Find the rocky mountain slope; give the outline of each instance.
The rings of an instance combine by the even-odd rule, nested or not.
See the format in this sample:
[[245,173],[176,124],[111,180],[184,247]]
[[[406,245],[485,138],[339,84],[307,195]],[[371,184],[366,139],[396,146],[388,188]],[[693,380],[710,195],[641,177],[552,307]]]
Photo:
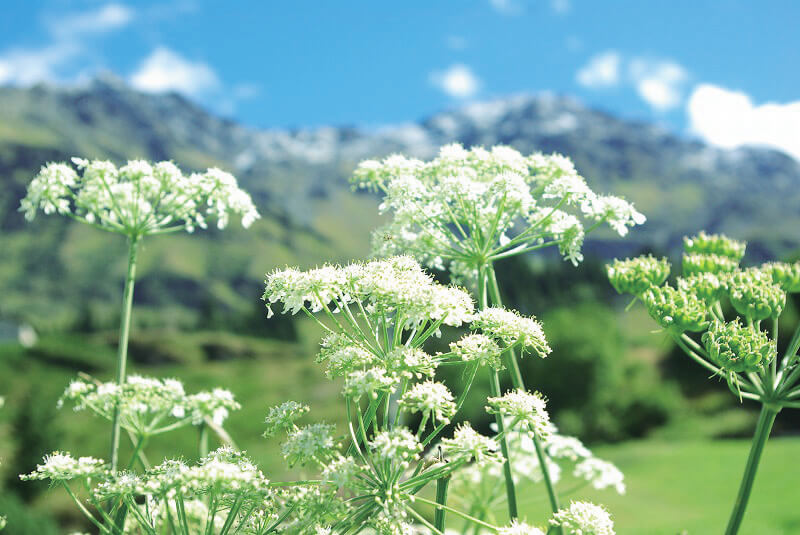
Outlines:
[[[75,155],[123,160],[130,158],[170,159],[191,170],[216,165],[233,172],[253,195],[265,218],[249,231],[231,230],[148,240],[137,297],[145,311],[138,321],[180,326],[212,321],[215,314],[242,316],[253,310],[263,272],[286,263],[308,265],[329,260],[340,261],[367,254],[369,230],[379,222],[374,196],[350,193],[346,178],[359,160],[399,152],[425,158],[432,156],[440,145],[458,140],[466,145],[508,144],[524,152],[557,151],[570,155],[594,189],[627,196],[650,220],[622,243],[608,234],[599,236],[588,247],[604,257],[647,248],[663,250],[677,246],[682,235],[701,229],[723,231],[751,242],[750,253],[754,259],[793,252],[800,242],[800,163],[778,152],[752,149],[722,151],[677,136],[653,125],[623,121],[570,99],[548,95],[522,96],[473,104],[438,114],[419,122],[371,129],[328,127],[304,130],[256,130],[214,116],[177,94],[152,95],[136,92],[117,79],[106,75],[81,88],[0,88],[0,293],[0,317],[16,321],[45,316],[50,327],[113,323],[124,259],[120,240],[51,216],[27,225],[16,210],[26,184],[41,164]],[[105,254],[120,252],[110,268]]]

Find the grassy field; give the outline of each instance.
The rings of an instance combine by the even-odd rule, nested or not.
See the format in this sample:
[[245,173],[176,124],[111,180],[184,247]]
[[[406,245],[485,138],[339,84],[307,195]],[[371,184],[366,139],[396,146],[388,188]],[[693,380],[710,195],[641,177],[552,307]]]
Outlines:
[[[240,447],[249,451],[272,480],[288,476],[279,452],[280,438],[268,440],[261,437],[267,407],[286,399],[305,400],[313,407],[308,420],[325,420],[341,424],[342,413],[337,385],[324,379],[323,368],[307,357],[315,348],[254,338],[232,337],[215,331],[168,337],[170,344],[156,345],[162,362],[158,365],[136,364],[134,368],[138,373],[182,377],[190,391],[222,384],[232,389],[244,408],[232,415],[228,426]],[[585,488],[562,499],[586,499],[605,504],[613,514],[620,534],[721,534],[733,501],[749,447],[748,440],[687,441],[670,439],[661,432],[659,438],[595,447],[596,454],[617,464],[626,475],[627,495]],[[60,392],[79,368],[101,377],[110,377],[109,362],[113,362],[113,345],[98,334],[88,352],[85,340],[63,338],[42,340],[36,351],[26,352],[16,346],[0,351],[0,392],[10,398],[0,420],[0,457],[7,461],[0,469],[11,480],[14,472],[32,468],[16,465],[11,440],[14,432],[11,417],[32,399],[39,405],[52,408]],[[796,460],[800,455],[800,438],[777,438],[768,443],[741,534],[773,535],[800,533]],[[16,447],[63,448],[82,455],[106,455],[107,424],[88,415],[50,409],[45,417],[53,432],[35,444]],[[190,458],[196,455],[196,432],[185,430],[153,442],[150,454],[154,460],[179,450]],[[33,501],[37,510],[55,512],[61,527],[75,526],[75,514],[63,493],[46,491]],[[541,524],[549,515],[543,486],[521,487],[521,507],[531,522]],[[220,345],[236,359],[205,361],[198,351]],[[315,340],[314,326],[301,321],[300,328],[303,340]],[[140,354],[156,351],[145,343],[149,338],[140,336]],[[568,477],[558,485],[562,490],[575,486]],[[43,452],[30,452],[29,463]],[[454,521],[453,528],[460,529],[462,524]]]
[[[627,493],[622,497],[611,491],[582,490],[571,497],[603,503],[613,514],[619,535],[701,535],[722,533],[733,503],[749,448],[749,442],[744,440],[725,440],[694,442],[672,442],[647,440],[595,448],[596,454],[615,463],[626,475]],[[768,443],[756,480],[747,514],[740,533],[744,535],[784,535],[800,533],[800,493],[797,488],[798,471],[796,461],[800,453],[800,438],[777,438]],[[548,514],[543,486],[524,488],[522,502],[531,521],[538,522]],[[563,489],[571,484],[564,480]]]

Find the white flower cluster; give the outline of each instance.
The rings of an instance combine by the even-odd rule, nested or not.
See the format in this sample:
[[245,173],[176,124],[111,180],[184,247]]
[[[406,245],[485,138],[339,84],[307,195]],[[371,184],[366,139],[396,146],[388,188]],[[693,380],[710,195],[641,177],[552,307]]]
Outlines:
[[498,452],[499,447],[496,441],[475,431],[467,422],[457,427],[452,438],[445,438],[441,440],[441,447],[443,455],[451,462],[464,461],[469,462],[473,459],[478,466],[492,463],[498,463],[502,462],[502,457]]
[[158,379],[133,375],[128,377],[122,387],[115,382],[96,383],[82,380],[75,380],[70,383],[59,401],[59,408],[67,401],[75,402],[75,411],[88,410],[107,419],[112,418],[115,407],[119,408],[121,425],[130,431],[157,434],[160,428],[151,425],[163,425],[167,416],[187,424],[199,425],[208,420],[217,425],[222,425],[232,409],[236,410],[241,407],[234,399],[230,391],[219,388],[190,395],[186,394],[182,383],[175,379]]
[[19,476],[23,480],[39,480],[66,481],[74,479],[95,477],[104,475],[107,471],[105,463],[101,460],[90,457],[81,457],[76,459],[67,453],[59,452],[54,452],[45,456],[43,460],[43,464],[39,464],[34,471],[29,474]]
[[289,400],[280,405],[270,408],[269,412],[265,420],[266,429],[264,434],[266,437],[273,436],[276,432],[288,430],[293,427],[295,422],[310,410],[307,405]]
[[509,526],[499,528],[497,532],[500,535],[545,535],[545,532],[538,528],[516,520],[513,520]]
[[554,526],[560,527],[566,535],[615,535],[614,525],[610,515],[607,510],[600,506],[588,502],[576,501],[572,501],[569,506],[560,510],[554,514],[550,522]]
[[417,438],[406,427],[396,427],[396,428],[378,433],[369,443],[369,446],[375,461],[381,464],[389,464],[398,463],[402,466],[408,466],[408,463],[422,451],[422,447]]
[[298,463],[302,465],[312,462],[323,463],[326,458],[330,457],[333,453],[335,445],[333,434],[335,428],[332,424],[316,423],[307,425],[289,431],[287,440],[282,447],[282,454],[291,467]]
[[363,304],[367,310],[385,313],[396,311],[402,313],[402,328],[415,327],[427,321],[440,322],[452,326],[458,326],[469,321],[475,306],[469,294],[459,288],[443,286],[435,282],[429,274],[425,273],[415,260],[407,255],[365,263],[356,263],[343,267],[329,265],[303,272],[296,269],[279,270],[267,275],[264,299],[270,305],[279,301],[284,303],[284,312],[290,311],[294,314],[305,308],[313,312],[325,310],[340,311],[347,305]]
[[599,222],[606,222],[623,237],[630,227],[644,223],[645,219],[631,204],[617,197],[596,195],[588,186],[569,159],[557,154],[548,155],[536,153],[526,157],[510,147],[497,146],[489,150],[479,147],[468,150],[457,144],[441,147],[438,157],[428,163],[394,154],[382,161],[368,160],[360,163],[351,181],[355,186],[383,192],[385,196],[380,210],[393,213],[393,220],[374,234],[374,248],[379,255],[388,256],[402,252],[410,252],[426,265],[440,269],[452,262],[472,264],[486,260],[481,255],[515,254],[546,242],[558,245],[565,257],[576,263],[580,261],[584,230],[580,217]]
[[518,424],[523,424],[542,438],[546,438],[552,428],[549,415],[546,409],[546,401],[540,393],[536,392],[532,393],[521,390],[513,390],[502,396],[488,398],[487,411],[491,414],[499,414],[511,421],[510,428]]
[[248,227],[260,217],[249,195],[238,187],[236,179],[230,174],[215,168],[186,176],[172,162],[166,161],[153,164],[140,160],[130,161],[120,168],[107,161],[72,158],[79,172],[66,163],[51,163],[44,166],[28,187],[27,195],[21,202],[20,209],[28,220],[34,219],[37,211],[41,210],[46,214],[59,213],[127,235],[139,236],[182,227],[191,233],[196,227],[207,228],[207,218],[216,218],[218,229],[227,226],[231,213],[241,215],[243,227]]
[[512,311],[496,307],[490,307],[480,311],[474,316],[471,327],[480,329],[486,334],[499,341],[505,346],[519,345],[523,352],[531,351],[544,359],[551,351],[544,334],[541,324],[532,317],[524,317]]
[[484,334],[476,333],[471,333],[450,344],[450,351],[459,358],[464,361],[477,362],[481,366],[490,366],[496,369],[501,369],[503,365],[500,357],[502,352],[500,346],[493,340]]
[[456,413],[456,405],[452,394],[444,384],[431,381],[426,381],[415,385],[403,395],[399,402],[400,407],[404,408],[414,413],[419,412],[428,417],[432,417],[436,421],[444,423],[449,423],[451,417]]
[[101,501],[127,496],[137,497],[144,496],[152,498],[171,499],[179,495],[183,500],[205,495],[212,492],[218,495],[232,494],[264,497],[270,492],[268,481],[257,467],[244,454],[229,447],[223,447],[210,453],[195,465],[188,465],[181,461],[168,460],[140,475],[124,472],[114,475],[97,486],[94,491],[95,498]]

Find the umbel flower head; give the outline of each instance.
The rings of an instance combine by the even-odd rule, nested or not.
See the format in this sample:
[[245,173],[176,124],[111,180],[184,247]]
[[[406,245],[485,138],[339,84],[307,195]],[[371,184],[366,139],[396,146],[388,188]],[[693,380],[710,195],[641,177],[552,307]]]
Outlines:
[[527,426],[540,437],[547,437],[551,429],[550,419],[546,409],[546,401],[540,393],[536,392],[532,393],[521,390],[513,390],[502,396],[488,398],[487,411],[491,414],[499,414],[511,420],[511,426],[521,423]]
[[727,284],[728,278],[708,272],[702,272],[677,279],[677,286],[679,291],[686,292],[693,294],[709,304],[719,301],[723,295],[727,292],[728,285]]
[[772,275],[756,268],[752,268],[734,273],[729,279],[729,294],[731,302],[738,313],[754,321],[762,320],[770,317],[775,318],[780,315],[785,304],[786,295],[779,285],[774,283]]
[[428,163],[395,154],[381,161],[369,160],[359,164],[351,181],[357,187],[383,192],[385,196],[379,210],[393,214],[392,222],[374,233],[374,250],[381,257],[408,251],[427,266],[442,269],[449,263],[452,271],[466,277],[474,277],[476,266],[491,260],[522,253],[534,248],[557,246],[564,257],[577,264],[582,258],[581,249],[585,234],[584,221],[595,224],[604,222],[623,237],[632,226],[644,223],[645,218],[623,199],[599,195],[592,191],[568,158],[557,154],[547,155],[540,153],[524,156],[510,147],[496,146],[488,150],[478,146],[468,150],[458,144],[443,146],[437,157]]
[[38,480],[63,481],[100,476],[106,473],[107,467],[103,461],[90,457],[81,457],[76,459],[67,453],[59,452],[54,452],[45,456],[42,464],[37,465],[36,469],[29,474],[19,476],[23,480]]
[[734,240],[724,235],[718,234],[708,234],[701,230],[696,236],[684,237],[683,241],[684,245],[684,251],[689,254],[696,254],[707,255],[711,254],[729,258],[737,263],[741,261],[745,253],[746,247],[746,242]]
[[703,273],[710,273],[720,275],[733,272],[738,269],[739,261],[726,256],[713,254],[685,253],[682,258],[682,267],[683,275],[686,276]]
[[675,289],[668,285],[660,287],[652,287],[643,296],[643,300],[651,317],[663,328],[680,334],[685,331],[700,332],[708,326],[706,303],[692,293]]
[[545,535],[545,532],[538,528],[516,520],[513,520],[509,526],[501,527],[497,530],[498,535]]
[[110,231],[132,236],[138,236],[184,229],[191,233],[197,227],[206,228],[208,218],[216,219],[218,229],[227,226],[231,213],[241,215],[243,227],[247,227],[260,217],[249,195],[239,187],[233,176],[216,168],[186,176],[173,162],[165,161],[152,164],[142,160],[134,160],[119,168],[107,161],[72,158],[77,170],[67,163],[50,163],[43,167],[29,185],[26,197],[22,199],[20,209],[28,220],[33,220],[39,209],[46,214],[59,213]]
[[565,535],[615,535],[614,525],[610,515],[607,510],[600,506],[588,502],[576,501],[572,501],[569,506],[560,510],[554,514],[550,522],[554,526],[561,527]]
[[753,327],[743,326],[738,319],[734,321],[725,323],[721,322],[715,322],[708,331],[703,334],[702,339],[710,357],[717,365],[730,372],[755,372],[760,370],[775,357],[775,345],[764,332]]
[[497,307],[488,307],[475,314],[471,325],[497,341],[504,346],[508,347],[518,345],[523,352],[530,351],[542,358],[546,357],[551,351],[544,334],[541,324],[532,317],[524,317],[513,311]]
[[669,275],[671,265],[666,258],[658,259],[650,255],[622,260],[614,260],[612,264],[606,266],[609,280],[618,293],[623,294],[641,295],[652,286],[659,286],[664,283]]
[[780,262],[770,262],[762,265],[760,270],[770,275],[773,282],[782,288],[785,293],[795,293],[800,292],[800,262],[796,262],[791,264]]

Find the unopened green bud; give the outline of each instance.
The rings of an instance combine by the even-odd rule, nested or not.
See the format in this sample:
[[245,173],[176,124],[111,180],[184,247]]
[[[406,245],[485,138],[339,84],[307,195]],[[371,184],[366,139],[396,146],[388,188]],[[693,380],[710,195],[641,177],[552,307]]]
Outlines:
[[723,235],[719,234],[707,234],[701,231],[698,235],[690,237],[684,237],[684,249],[687,254],[710,254],[727,257],[738,263],[744,257],[746,246],[746,242],[734,240]]
[[707,303],[713,303],[720,300],[727,290],[726,277],[720,277],[713,273],[698,273],[687,277],[678,278],[677,283],[678,290],[686,292],[692,293]]
[[692,293],[678,290],[668,285],[660,287],[652,287],[642,296],[651,316],[665,329],[680,333],[686,331],[698,332],[704,330],[708,324],[706,303]]
[[703,334],[702,339],[710,358],[723,369],[734,372],[755,372],[761,370],[764,364],[769,363],[771,359],[775,357],[775,345],[764,332],[749,326],[743,326],[738,319],[729,323],[715,322],[709,330]]
[[800,292],[800,261],[792,264],[778,262],[764,263],[760,269],[771,276],[773,282],[781,287],[786,293],[795,293]]
[[732,259],[728,257],[714,254],[708,254],[688,253],[683,255],[682,262],[682,267],[683,275],[687,276],[699,273],[713,273],[718,275],[735,271],[738,267],[738,261]]
[[615,259],[612,264],[606,266],[609,280],[618,293],[622,294],[626,293],[640,296],[652,286],[660,286],[668,277],[671,265],[666,258],[658,259],[650,255],[621,260]]
[[786,299],[786,294],[777,284],[773,283],[770,275],[758,269],[749,269],[732,274],[729,279],[729,293],[731,302],[738,313],[752,320],[756,321],[779,316],[783,309]]

